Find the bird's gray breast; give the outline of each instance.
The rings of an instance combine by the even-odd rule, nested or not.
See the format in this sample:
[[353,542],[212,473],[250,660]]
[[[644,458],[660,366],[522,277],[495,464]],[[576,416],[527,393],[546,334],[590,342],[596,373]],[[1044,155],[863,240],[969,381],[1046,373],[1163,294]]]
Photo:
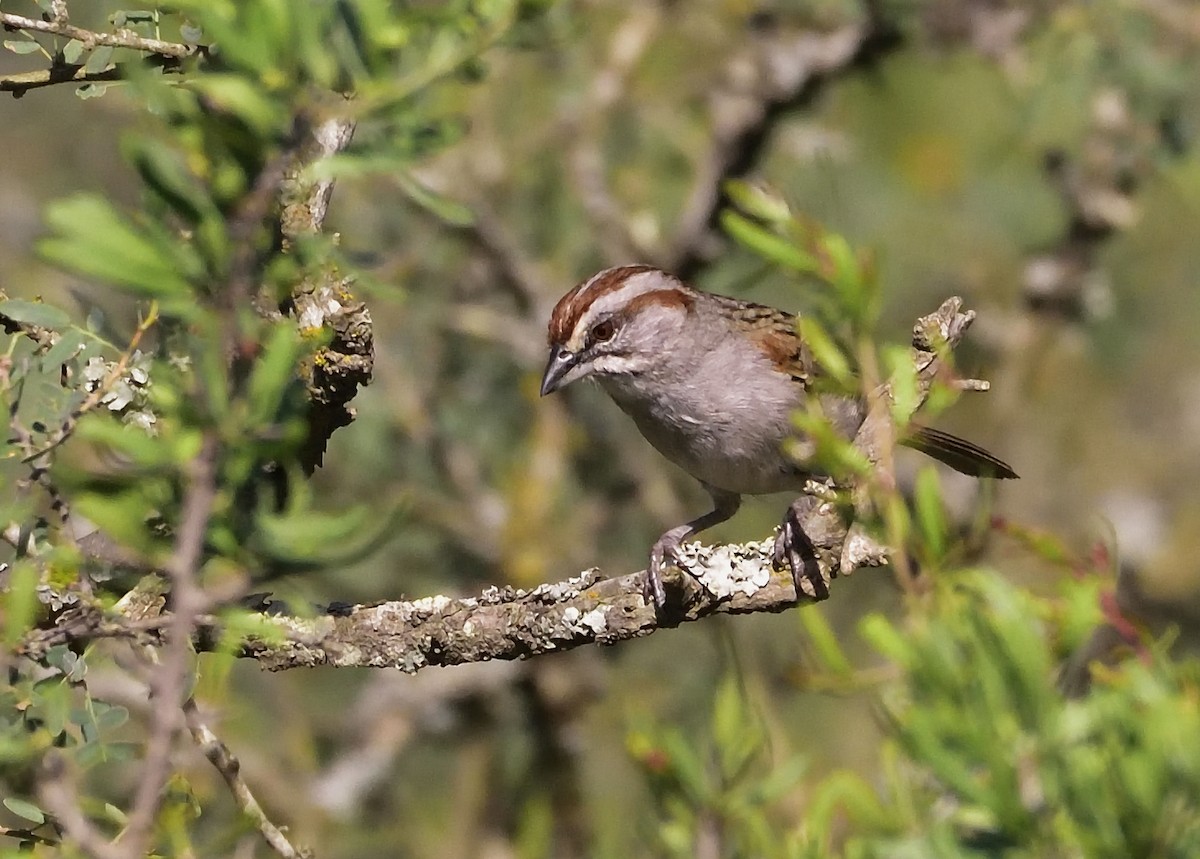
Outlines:
[[795,488],[802,484],[802,474],[783,456],[782,447],[790,432],[790,413],[802,402],[803,386],[777,370],[755,346],[729,338],[700,355],[690,366],[668,365],[634,377],[602,380],[602,384],[621,408],[631,416],[647,440],[667,458],[710,486],[741,494],[761,494]]

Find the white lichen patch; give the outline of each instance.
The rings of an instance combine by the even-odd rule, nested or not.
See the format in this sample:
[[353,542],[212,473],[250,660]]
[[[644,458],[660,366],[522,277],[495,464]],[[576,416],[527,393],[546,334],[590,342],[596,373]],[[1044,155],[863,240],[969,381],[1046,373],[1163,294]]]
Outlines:
[[602,606],[583,614],[579,619],[579,624],[590,629],[594,634],[599,634],[605,631],[608,627],[607,616],[607,606]]
[[844,544],[840,561],[841,574],[848,575],[859,567],[875,567],[888,564],[890,551],[887,546],[879,542],[858,525],[852,525],[849,530]]
[[540,585],[532,591],[530,595],[546,602],[560,602],[574,597],[594,584],[599,572],[597,568],[591,568],[578,575],[561,582],[547,583]]
[[608,626],[606,615],[607,607],[601,606],[585,613],[576,607],[570,606],[563,610],[561,617],[563,626],[573,632],[578,633],[588,631],[592,634],[598,634],[604,632]]
[[701,583],[714,596],[724,599],[740,593],[750,597],[770,582],[773,541],[765,541],[723,545],[710,547],[696,543],[684,544],[678,552],[678,563]]
[[409,611],[415,615],[419,615],[428,616],[445,608],[450,605],[452,601],[449,597],[442,595],[436,595],[411,601],[408,604]]

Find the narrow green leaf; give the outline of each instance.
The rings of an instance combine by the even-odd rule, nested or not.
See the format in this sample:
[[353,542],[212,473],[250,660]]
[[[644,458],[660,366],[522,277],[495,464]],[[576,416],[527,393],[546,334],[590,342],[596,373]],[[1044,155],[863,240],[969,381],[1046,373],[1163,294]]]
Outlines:
[[948,540],[948,530],[939,479],[936,470],[931,466],[925,466],[919,471],[914,487],[914,502],[917,521],[925,544],[934,558],[942,558],[946,552]]
[[191,224],[197,224],[206,213],[213,213],[215,207],[186,169],[177,153],[162,143],[145,137],[127,139],[122,148],[125,154],[144,181],[171,209]]
[[791,219],[792,214],[788,205],[781,195],[766,187],[741,180],[731,180],[725,183],[724,190],[735,205],[749,216],[771,225],[784,225]]
[[428,189],[407,173],[402,172],[396,174],[395,178],[407,197],[416,204],[449,225],[460,227],[472,226],[476,218],[470,208]]
[[846,390],[854,389],[856,383],[849,359],[824,328],[815,318],[808,316],[798,318],[798,328],[801,338],[811,351],[815,359],[822,369]]
[[213,106],[236,116],[247,126],[260,136],[269,137],[282,130],[283,114],[278,103],[269,97],[264,90],[257,86],[248,78],[233,74],[206,74],[190,81],[189,85],[208,99]]
[[905,637],[884,615],[873,613],[864,618],[859,625],[860,635],[872,645],[881,654],[903,665],[909,661],[912,649]]
[[301,347],[299,335],[293,324],[279,324],[272,327],[265,345],[252,370],[248,386],[248,397],[250,404],[250,421],[255,428],[268,424],[275,419],[289,385],[297,379],[296,369]]
[[150,234],[133,226],[107,200],[95,195],[78,195],[51,204],[46,211],[46,220],[55,234],[40,243],[39,250],[45,258],[66,268],[122,286],[142,295],[166,298],[185,296],[192,288],[182,274],[197,268],[194,254],[179,241],[173,248],[165,248]]
[[833,630],[820,610],[816,608],[810,608],[798,612],[802,625],[813,648],[824,669],[837,675],[847,677],[853,673],[853,667],[842,649]]
[[0,603],[3,607],[5,638],[6,643],[13,646],[32,626],[39,605],[36,592],[40,577],[37,568],[27,561],[16,561],[9,575],[7,592],[0,594]]
[[784,238],[774,234],[737,212],[726,210],[721,213],[720,220],[725,231],[738,242],[767,260],[799,272],[809,273],[817,271],[818,267],[816,259]]
[[907,348],[894,346],[886,349],[883,354],[884,363],[889,369],[888,380],[892,396],[892,414],[896,427],[902,430],[909,422],[920,405],[920,392],[916,370]]
[[66,328],[70,323],[70,316],[60,308],[40,302],[33,302],[15,299],[0,301],[0,316],[6,317],[16,322],[53,329]]

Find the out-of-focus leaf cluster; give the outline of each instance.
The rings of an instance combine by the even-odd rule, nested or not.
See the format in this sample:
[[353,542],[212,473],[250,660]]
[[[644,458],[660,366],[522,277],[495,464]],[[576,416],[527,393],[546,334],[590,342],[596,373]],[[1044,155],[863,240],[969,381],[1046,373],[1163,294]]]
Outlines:
[[[140,206],[123,207],[95,193],[78,194],[48,206],[41,256],[63,269],[113,289],[139,308],[139,323],[128,340],[72,320],[72,313],[44,302],[0,298],[0,322],[9,338],[0,363],[0,400],[10,420],[0,466],[18,489],[0,502],[10,550],[0,602],[7,645],[19,648],[35,628],[83,600],[104,611],[118,594],[98,590],[115,566],[163,570],[172,560],[198,458],[211,459],[215,494],[204,526],[200,586],[232,583],[235,597],[254,578],[348,562],[391,534],[393,501],[326,511],[302,478],[298,456],[309,427],[301,366],[331,336],[319,325],[287,319],[292,292],[315,273],[336,270],[342,283],[356,276],[329,240],[311,236],[284,243],[280,202],[311,155],[313,131],[328,119],[363,123],[365,134],[342,162],[372,169],[404,169],[453,139],[454,122],[434,108],[429,87],[467,70],[483,47],[507,32],[516,4],[498,0],[411,7],[373,0],[299,5],[279,0],[176,3],[169,12],[125,13],[113,25],[149,37],[173,26],[204,47],[177,76],[141,63],[124,64],[124,86],[156,121],[123,140],[122,152],[140,182]],[[139,745],[116,745],[108,734],[126,712],[92,698],[82,671],[91,653],[56,647],[32,660],[13,656],[0,727],[0,755],[27,774],[8,783],[32,794],[31,774],[48,748],[68,749],[80,768],[138,753]],[[193,852],[187,828],[198,812],[186,781],[173,777],[156,831],[175,853]],[[78,528],[98,526],[120,559],[90,555],[75,546]],[[117,806],[90,802],[85,812],[114,833],[125,823]],[[47,821],[35,802],[14,794],[7,808],[36,826]],[[230,654],[248,620],[228,609],[221,649]]]

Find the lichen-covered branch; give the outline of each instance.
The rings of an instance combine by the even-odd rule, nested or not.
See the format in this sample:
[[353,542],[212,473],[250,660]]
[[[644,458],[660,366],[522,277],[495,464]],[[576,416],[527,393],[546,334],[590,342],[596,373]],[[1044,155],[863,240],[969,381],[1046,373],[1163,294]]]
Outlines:
[[[289,298],[287,310],[302,331],[331,331],[327,345],[320,347],[302,369],[310,402],[308,435],[300,460],[309,474],[321,464],[326,445],[333,432],[353,421],[354,411],[349,404],[361,386],[370,382],[374,367],[373,327],[369,308],[352,293],[352,281],[331,265],[296,285]],[[356,126],[350,119],[338,118],[325,121],[314,130],[311,141],[296,155],[282,193],[281,229],[285,246],[322,231],[333,189],[333,179],[309,179],[308,171],[314,163],[348,148]],[[280,309],[267,307],[260,300],[259,312],[275,315]]]
[[[267,630],[245,640],[240,654],[274,670],[323,665],[343,667],[388,667],[413,672],[428,666],[526,658],[592,644],[610,645],[720,613],[777,612],[825,598],[830,591],[797,594],[790,572],[772,567],[773,539],[756,542],[705,547],[695,542],[684,547],[679,561],[688,571],[670,570],[666,576],[669,610],[660,613],[643,597],[644,572],[607,579],[596,570],[529,590],[492,587],[475,597],[440,596],[359,606],[313,618],[272,615],[262,617]],[[857,526],[848,527],[835,500],[815,487],[797,513],[827,586],[833,579],[856,568],[888,563],[889,548]],[[962,338],[975,316],[952,297],[914,325],[912,357],[921,399],[947,369],[943,360]],[[158,633],[154,618],[167,609],[160,595],[118,609],[131,625],[129,635]],[[872,461],[878,461],[880,447],[891,443],[892,429],[882,417],[866,421],[853,443]],[[120,633],[93,612],[75,613],[73,631],[59,630],[52,643]],[[196,619],[203,640],[217,641],[216,618]],[[966,390],[987,390],[985,381],[955,379],[954,384]],[[26,642],[27,648],[46,647],[51,641],[44,630]],[[879,399],[886,403],[886,388]]]
[[[341,616],[305,620],[287,617],[269,619],[283,634],[284,641],[260,639],[246,643],[243,653],[273,670],[322,665],[397,668],[411,673],[432,665],[452,665],[496,659],[521,659],[591,644],[613,644],[652,633],[658,628],[701,619],[716,613],[741,613],[785,610],[798,604],[790,573],[771,570],[772,541],[714,547],[688,546],[689,577],[674,570],[667,578],[668,592],[674,592],[680,611],[670,618],[659,618],[643,596],[644,572],[605,580],[596,570],[527,591],[492,587],[476,597],[456,598],[441,596],[355,607]],[[800,595],[804,603],[814,599]]]

